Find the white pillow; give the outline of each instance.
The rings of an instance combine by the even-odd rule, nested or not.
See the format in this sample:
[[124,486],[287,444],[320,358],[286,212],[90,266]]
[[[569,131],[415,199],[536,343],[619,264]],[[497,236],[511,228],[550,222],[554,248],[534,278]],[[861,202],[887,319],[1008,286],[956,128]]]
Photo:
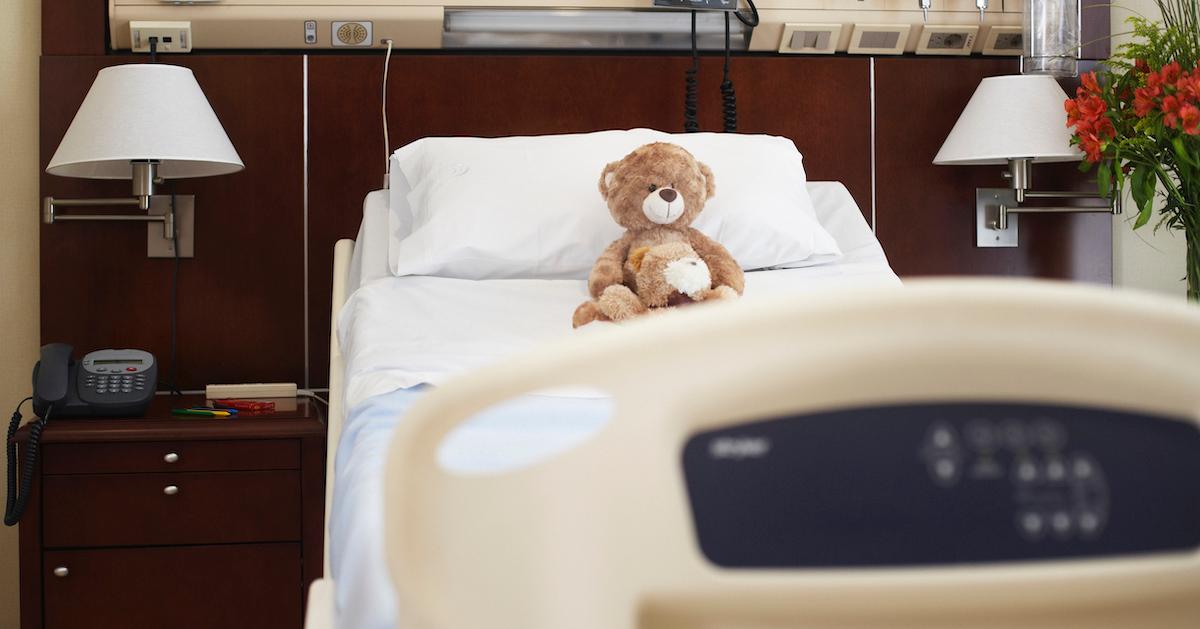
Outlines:
[[818,264],[838,259],[840,252],[834,239],[819,225],[806,188],[802,158],[791,141],[782,137],[727,134],[670,134],[644,129],[583,134],[501,138],[424,138],[397,150],[392,187],[412,186],[404,204],[393,202],[389,259],[394,275],[432,275],[470,279],[509,278],[585,278],[602,250],[625,231],[614,222],[598,190],[598,179],[605,165],[652,141],[669,141],[684,147],[713,170],[717,191],[693,225],[725,246],[745,269]]

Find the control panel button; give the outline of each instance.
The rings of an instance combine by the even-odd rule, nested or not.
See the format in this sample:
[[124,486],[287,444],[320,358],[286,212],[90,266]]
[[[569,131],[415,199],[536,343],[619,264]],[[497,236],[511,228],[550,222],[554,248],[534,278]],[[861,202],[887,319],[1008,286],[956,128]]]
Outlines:
[[1060,458],[1051,458],[1046,461],[1045,466],[1045,476],[1048,481],[1055,483],[1061,482],[1066,479],[1066,465]]
[[986,452],[995,449],[998,444],[998,440],[996,431],[992,424],[986,420],[977,419],[969,421],[965,428],[965,435],[967,440],[971,447],[977,450]]
[[1019,420],[1006,420],[1001,425],[1000,431],[1003,442],[1006,447],[1013,450],[1024,450],[1028,445],[1025,427]]
[[1050,524],[1057,537],[1064,538],[1069,536],[1072,530],[1072,518],[1066,511],[1055,511],[1050,518]]
[[1059,423],[1049,419],[1041,419],[1034,422],[1031,428],[1030,432],[1034,441],[1038,447],[1048,450],[1053,451],[1061,449],[1066,444],[1066,429]]
[[1028,484],[1036,482],[1039,476],[1039,472],[1038,467],[1035,461],[1028,457],[1022,457],[1015,460],[1013,469],[1013,473],[1016,480],[1021,483]]
[[1018,515],[1018,527],[1023,536],[1031,540],[1037,540],[1041,538],[1045,532],[1046,523],[1044,517],[1039,513],[1032,511],[1028,511]]
[[1101,528],[1102,522],[1100,515],[1093,511],[1089,510],[1083,510],[1077,515],[1078,527],[1080,532],[1085,539],[1096,537],[1099,533]]
[[1076,456],[1071,465],[1072,477],[1077,480],[1086,480],[1091,478],[1095,472],[1093,464],[1086,457]]

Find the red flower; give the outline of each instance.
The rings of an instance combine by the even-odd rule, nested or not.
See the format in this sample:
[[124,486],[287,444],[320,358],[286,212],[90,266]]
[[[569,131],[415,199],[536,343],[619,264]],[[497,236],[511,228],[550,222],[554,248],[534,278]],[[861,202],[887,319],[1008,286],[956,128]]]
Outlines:
[[1097,163],[1101,160],[1102,148],[1102,143],[1096,136],[1092,135],[1080,136],[1079,141],[1080,148],[1085,152],[1087,161],[1093,163]]
[[1189,74],[1184,74],[1176,83],[1177,96],[1182,99],[1190,101],[1196,101],[1200,102],[1200,67],[1194,70]]
[[1101,90],[1094,72],[1088,72],[1081,76],[1082,89],[1086,90],[1086,93],[1099,95]]
[[1105,102],[1099,96],[1091,96],[1080,100],[1078,105],[1081,115],[1086,118],[1095,118],[1103,115],[1107,109]]
[[1156,91],[1161,89],[1163,82],[1161,74],[1152,71],[1146,75],[1146,87],[1150,88]]
[[1184,132],[1191,135],[1200,135],[1200,108],[1194,105],[1189,104],[1181,107],[1179,113],[1180,118]]
[[1178,123],[1180,105],[1179,100],[1174,96],[1165,96],[1160,109],[1164,112],[1163,120],[1166,127],[1175,129]]
[[1150,88],[1139,88],[1135,91],[1134,106],[1135,113],[1139,118],[1143,118],[1149,113],[1157,108],[1158,104],[1156,96]]
[[1168,85],[1173,84],[1179,80],[1183,69],[1177,61],[1172,61],[1160,70],[1163,83]]
[[1064,109],[1067,114],[1067,121],[1066,126],[1074,126],[1075,122],[1080,119],[1079,109],[1076,100],[1068,98],[1068,99],[1064,101]]
[[1135,62],[1135,69],[1143,73],[1149,73],[1150,69],[1148,64],[1145,59],[1137,59]]

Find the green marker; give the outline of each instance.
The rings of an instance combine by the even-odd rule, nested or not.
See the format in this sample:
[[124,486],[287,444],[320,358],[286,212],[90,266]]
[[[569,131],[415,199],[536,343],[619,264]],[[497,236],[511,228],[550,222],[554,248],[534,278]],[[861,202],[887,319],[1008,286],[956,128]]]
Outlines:
[[230,417],[232,414],[226,411],[210,410],[177,409],[176,409],[172,409],[172,415],[185,416],[218,417]]

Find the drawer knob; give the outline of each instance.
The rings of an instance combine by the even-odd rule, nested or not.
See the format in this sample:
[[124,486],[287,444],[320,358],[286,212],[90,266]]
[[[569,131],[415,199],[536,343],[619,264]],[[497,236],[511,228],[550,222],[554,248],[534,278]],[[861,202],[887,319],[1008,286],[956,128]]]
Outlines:
[[175,495],[179,493],[179,488],[174,485],[169,485],[163,488],[163,493],[166,495],[171,496]]
[[69,571],[67,567],[63,566],[58,567],[54,568],[53,573],[56,577],[61,577],[59,578],[65,577],[69,575]]
[[167,463],[174,463],[178,462],[180,458],[178,454],[174,452],[170,452],[165,455],[162,459]]

